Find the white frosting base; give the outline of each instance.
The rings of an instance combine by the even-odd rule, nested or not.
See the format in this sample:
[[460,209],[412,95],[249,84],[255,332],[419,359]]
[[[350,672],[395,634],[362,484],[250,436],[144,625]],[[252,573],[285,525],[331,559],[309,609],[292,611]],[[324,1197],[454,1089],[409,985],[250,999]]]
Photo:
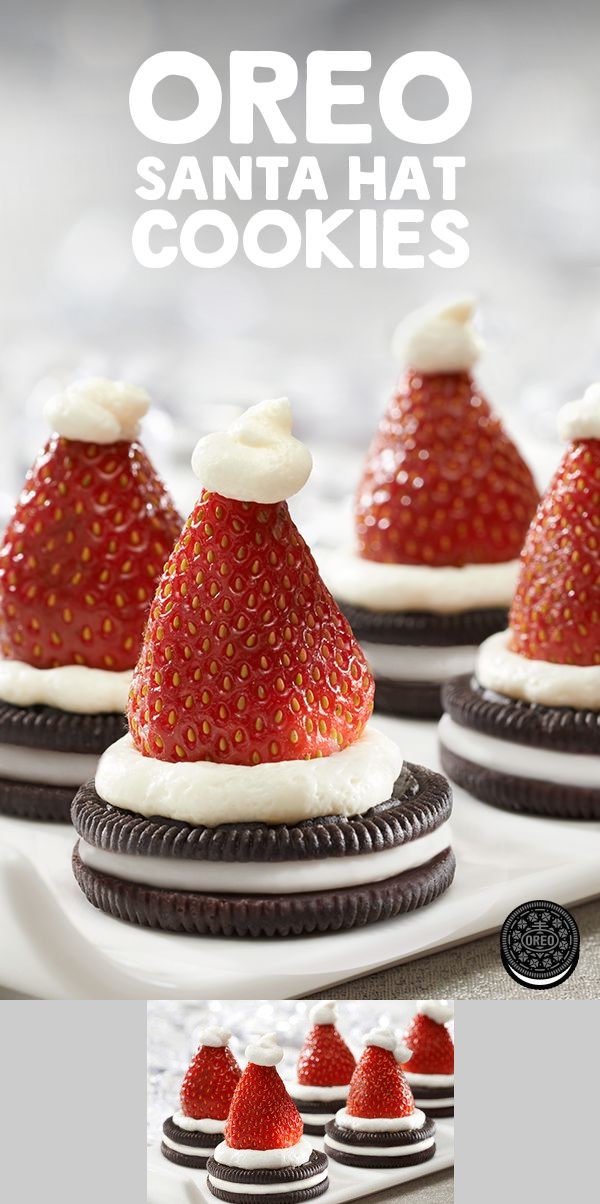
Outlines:
[[562,706],[583,709],[600,710],[600,665],[586,666],[559,664],[527,658],[509,650],[508,645],[511,633],[509,629],[490,636],[480,647],[476,667],[476,677],[483,687],[519,700],[550,706]]
[[297,1082],[285,1084],[289,1094],[295,1099],[300,1101],[304,1100],[309,1101],[325,1102],[346,1098],[349,1090],[349,1083],[344,1085],[324,1086],[314,1086],[301,1084]]
[[422,1087],[441,1088],[454,1086],[454,1075],[428,1074],[418,1074],[407,1070],[402,1072],[411,1087]]
[[98,762],[98,756],[78,753],[72,753],[0,743],[0,778],[6,778],[10,780],[69,787],[77,787],[94,777]]
[[164,889],[217,893],[242,892],[249,894],[279,893],[292,894],[308,891],[334,889],[381,881],[423,864],[451,846],[450,824],[446,823],[434,831],[398,847],[372,853],[303,861],[259,863],[197,861],[175,858],[109,852],[80,840],[79,853],[82,861],[92,869],[124,880]]
[[309,1017],[312,1024],[335,1025],[338,1017],[338,1011],[336,1001],[319,1001],[310,1010]]
[[377,611],[398,611],[423,610],[435,613],[459,613],[475,608],[509,606],[515,589],[519,566],[518,560],[487,564],[467,565],[463,567],[391,564],[363,559],[355,549],[342,547],[338,549],[317,549],[316,556],[321,573],[329,589],[338,600]]
[[600,756],[577,754],[534,748],[502,739],[497,739],[457,724],[446,713],[439,723],[439,737],[442,745],[459,757],[496,772],[543,782],[597,789],[600,794]]
[[395,681],[421,681],[428,682],[445,681],[456,675],[472,672],[475,668],[478,646],[468,645],[426,647],[407,645],[373,643],[361,640],[361,646],[373,675]]
[[101,757],[96,776],[96,789],[102,798],[113,805],[147,816],[157,815],[207,826],[229,823],[257,821],[281,823],[328,815],[356,815],[389,798],[402,766],[402,755],[393,740],[367,724],[360,738],[352,745],[327,757],[243,766],[203,761],[172,763],[142,756],[128,734],[111,746]]
[[415,1108],[414,1112],[407,1116],[391,1118],[387,1117],[367,1118],[358,1117],[351,1114],[345,1108],[339,1110],[336,1115],[336,1124],[340,1127],[360,1132],[382,1132],[411,1131],[421,1128],[426,1122],[425,1112]]
[[224,1165],[241,1169],[280,1169],[284,1167],[304,1165],[312,1155],[313,1146],[303,1136],[294,1146],[268,1150],[236,1149],[230,1146],[224,1141],[217,1146],[214,1152],[214,1159]]
[[421,1014],[439,1024],[444,1025],[452,1020],[454,1013],[453,1004],[446,1000],[420,1000],[417,1005],[417,1014]]
[[462,372],[470,370],[479,357],[482,346],[470,323],[475,308],[472,299],[465,299],[443,306],[429,306],[418,309],[403,320],[396,329],[392,344],[393,352],[402,364],[425,374]]
[[380,1146],[350,1145],[339,1141],[326,1134],[325,1139],[325,1153],[328,1148],[367,1158],[374,1157],[397,1157],[408,1156],[431,1147],[434,1143],[434,1136],[420,1141],[400,1146]]
[[262,402],[249,408],[225,431],[207,435],[198,442],[192,457],[192,469],[205,489],[236,500],[271,504],[279,502],[296,494],[308,480],[312,467],[312,458],[308,449],[291,434],[292,420],[290,402],[285,398]]
[[172,1120],[175,1125],[185,1131],[192,1132],[203,1132],[211,1134],[223,1133],[225,1128],[226,1120],[222,1120],[211,1118],[207,1118],[197,1119],[187,1116],[182,1111],[178,1111],[173,1114]]
[[191,1146],[176,1142],[168,1137],[163,1133],[161,1139],[164,1144],[169,1148],[179,1153],[185,1154],[190,1157],[196,1157],[200,1158],[210,1156],[214,1153],[212,1147]]
[[148,411],[150,400],[145,390],[122,381],[114,381],[103,378],[90,378],[75,382],[47,401],[44,407],[44,416],[53,431],[68,439],[79,440],[102,444],[125,440],[130,441],[138,437],[140,430],[140,420]]
[[600,439],[600,383],[594,383],[588,387],[581,399],[565,404],[560,410],[558,416],[558,431],[561,438],[566,441],[574,441],[586,439]]
[[25,707],[37,705],[45,705],[79,714],[94,714],[118,712],[125,713],[133,670],[119,672],[76,665],[62,666],[50,669],[41,669],[18,660],[0,659],[0,698],[13,705]]
[[258,1196],[281,1194],[285,1191],[304,1190],[314,1187],[326,1180],[328,1175],[328,1168],[314,1175],[305,1178],[288,1180],[285,1184],[278,1183],[269,1185],[236,1183],[217,1176],[213,1173],[208,1174],[208,1181],[220,1187],[224,1191],[240,1194],[250,1194]]

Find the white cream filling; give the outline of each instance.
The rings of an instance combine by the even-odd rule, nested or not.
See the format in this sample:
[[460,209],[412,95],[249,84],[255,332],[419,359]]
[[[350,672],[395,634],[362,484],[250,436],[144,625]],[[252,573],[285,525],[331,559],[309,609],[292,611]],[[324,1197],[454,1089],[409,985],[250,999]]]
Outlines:
[[307,1178],[288,1180],[271,1185],[257,1184],[237,1183],[230,1180],[226,1180],[212,1173],[208,1174],[208,1181],[218,1186],[223,1190],[235,1194],[269,1195],[285,1193],[296,1190],[303,1190],[314,1187],[324,1182],[328,1175],[328,1168],[323,1171]]
[[435,613],[458,613],[477,608],[509,606],[516,584],[519,566],[518,560],[487,564],[468,565],[461,567],[393,564],[374,561],[361,557],[355,549],[341,547],[336,549],[317,549],[316,556],[322,576],[333,595],[340,601],[378,611],[400,611],[423,610]]
[[206,1118],[198,1119],[187,1116],[182,1111],[178,1111],[173,1114],[172,1120],[175,1125],[185,1131],[192,1132],[203,1132],[211,1134],[223,1133],[225,1128],[226,1120],[222,1120],[213,1118]]
[[407,1070],[403,1070],[404,1076],[411,1087],[422,1087],[441,1088],[454,1086],[454,1074],[447,1075],[439,1074],[418,1074]]
[[478,648],[474,645],[440,646],[431,647],[406,645],[372,643],[361,640],[361,646],[374,676],[398,682],[407,681],[442,682],[456,675],[472,672],[475,666]]
[[101,757],[96,776],[96,789],[105,802],[146,816],[161,816],[211,827],[223,823],[262,821],[270,823],[283,823],[329,815],[357,815],[390,798],[404,759],[394,741],[369,724],[355,743],[327,757],[277,762],[248,766],[202,761],[172,763],[143,756],[135,747],[129,734],[111,746]]
[[382,881],[423,864],[451,846],[450,826],[446,822],[433,832],[400,846],[378,852],[309,861],[267,862],[232,862],[194,861],[178,858],[115,853],[98,848],[80,839],[79,852],[82,862],[94,870],[128,881],[167,890],[245,894],[295,894],[307,891],[334,889]]
[[475,306],[472,298],[465,298],[442,306],[425,306],[414,311],[399,323],[393,336],[392,347],[394,355],[405,365],[423,374],[468,372],[478,359],[482,345],[471,324]]
[[242,1149],[237,1149],[230,1146],[224,1141],[217,1146],[214,1152],[214,1157],[216,1161],[224,1165],[240,1169],[277,1169],[303,1165],[312,1157],[313,1147],[303,1136],[297,1143],[289,1147],[264,1150]]
[[431,1113],[434,1109],[443,1107],[454,1106],[454,1096],[450,1096],[448,1097],[430,1098],[422,1100],[415,1097],[415,1105],[422,1108],[427,1112]]
[[98,762],[98,756],[85,754],[19,746],[0,743],[0,778],[6,778],[10,780],[69,787],[77,787],[94,777]]
[[548,783],[597,789],[600,793],[600,756],[577,754],[534,748],[502,739],[497,739],[457,724],[446,713],[439,723],[439,736],[442,746],[463,759],[496,772]]
[[326,1134],[325,1139],[325,1151],[331,1149],[361,1157],[397,1157],[408,1156],[431,1147],[434,1143],[434,1136],[417,1142],[398,1146],[379,1146],[351,1145],[343,1143]]
[[356,1116],[348,1112],[346,1108],[338,1110],[336,1117],[336,1124],[340,1127],[359,1132],[390,1132],[411,1131],[421,1128],[426,1122],[426,1117],[423,1111],[416,1109],[408,1116],[390,1118],[386,1117],[366,1118]]
[[44,406],[44,417],[52,429],[65,438],[103,444],[124,440],[130,441],[138,437],[140,429],[140,420],[147,412],[150,400],[145,390],[122,381],[115,381],[104,378],[90,378],[73,382],[60,393],[49,399]]
[[600,710],[600,665],[584,666],[552,663],[528,658],[509,650],[508,645],[511,635],[510,628],[486,639],[480,647],[476,667],[477,680],[483,687],[515,699],[548,706],[561,706],[582,709]]
[[193,1157],[206,1157],[213,1154],[213,1147],[205,1147],[186,1145],[178,1143],[167,1137],[162,1133],[162,1142],[169,1148],[177,1152]]
[[200,439],[192,455],[192,469],[205,489],[229,498],[266,504],[274,504],[294,495],[305,485],[312,468],[312,458],[308,449],[291,434],[292,422],[290,402],[285,398],[262,402],[249,408],[225,431],[210,434]]
[[62,666],[50,669],[41,669],[24,662],[8,659],[0,659],[0,698],[13,705],[25,707],[37,705],[46,705],[65,711],[81,714],[94,714],[126,711],[128,696],[133,669],[119,672],[76,665]]
[[334,1113],[331,1111],[324,1113],[307,1113],[299,1112],[304,1125],[324,1125],[334,1118]]
[[297,1100],[308,1100],[316,1102],[327,1102],[331,1100],[338,1100],[347,1098],[349,1088],[349,1084],[336,1086],[312,1086],[294,1082],[286,1084],[288,1092]]

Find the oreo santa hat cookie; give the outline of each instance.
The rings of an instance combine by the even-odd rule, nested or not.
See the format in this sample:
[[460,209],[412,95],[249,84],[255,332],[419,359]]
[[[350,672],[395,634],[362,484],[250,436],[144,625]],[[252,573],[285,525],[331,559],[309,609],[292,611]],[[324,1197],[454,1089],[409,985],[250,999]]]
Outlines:
[[400,1066],[410,1059],[411,1051],[398,1042],[390,1028],[376,1028],[365,1035],[364,1042],[366,1047],[353,1074],[346,1106],[337,1113],[335,1119],[327,1124],[325,1132],[325,1151],[329,1157],[348,1166],[390,1168],[418,1165],[432,1158],[435,1152],[435,1122],[416,1107],[411,1090]]
[[223,1140],[225,1125],[234,1093],[241,1076],[241,1071],[228,1045],[231,1034],[222,1028],[210,1025],[200,1035],[200,1046],[187,1071],[181,1089],[179,1110],[164,1121],[161,1152],[168,1159],[180,1165],[192,1168],[204,1168],[217,1145]]
[[288,1085],[288,1089],[301,1114],[305,1132],[314,1135],[323,1135],[326,1123],[334,1118],[337,1111],[345,1105],[350,1082],[356,1064],[354,1056],[337,1029],[337,1005],[332,1001],[318,1001],[311,1010],[310,1017],[312,1024],[299,1055],[297,1067],[297,1080]]
[[448,825],[452,795],[444,777],[404,761],[396,743],[372,726],[373,679],[351,629],[321,580],[311,553],[291,519],[286,500],[306,482],[312,463],[307,449],[292,436],[289,402],[281,400],[253,406],[226,432],[200,440],[192,461],[204,489],[166,566],[153,603],[131,691],[128,712],[131,732],[103,754],[95,780],[79,791],[71,814],[80,838],[74,852],[74,874],[91,903],[123,919],[175,931],[232,936],[287,936],[349,928],[387,918],[429,903],[449,887],[455,870]]
[[547,816],[580,819],[600,819],[600,384],[593,384],[582,400],[565,405],[559,414],[559,431],[569,445],[533,520],[522,552],[520,572],[507,630],[493,636],[481,646],[474,677],[460,677],[448,684],[443,695],[446,712],[440,724],[442,763],[453,779],[481,800],[514,811]]
[[448,1026],[453,1017],[453,1005],[447,1001],[427,1000],[419,1002],[417,1012],[403,1035],[403,1042],[412,1052],[408,1068],[403,1068],[405,1076],[414,1095],[415,1105],[431,1117],[452,1117],[454,1113],[454,1042]]
[[215,1197],[233,1204],[247,1204],[273,1197],[281,1204],[297,1204],[324,1194],[329,1187],[327,1155],[316,1150],[304,1136],[302,1120],[276,1068],[284,1055],[273,1033],[249,1044],[246,1050],[247,1065],[234,1093],[225,1129],[225,1138],[216,1148],[207,1165],[208,1188]]
[[436,718],[441,714],[440,686],[456,673],[473,669],[479,642],[504,627],[516,579],[519,553],[539,496],[529,469],[472,377],[471,370],[479,354],[479,342],[471,326],[472,304],[464,301],[441,309],[420,309],[399,325],[395,343],[406,371],[383,416],[368,454],[356,499],[356,547],[323,551],[318,557],[326,582],[349,619],[376,679],[375,708],[393,714]]
[[130,682],[156,581],[183,523],[139,441],[139,424],[150,403],[145,391],[123,382],[93,379],[74,383],[47,403],[44,413],[53,433],[33,465],[5,532],[0,555],[0,812],[20,817],[68,821],[75,789],[93,773],[100,753],[126,730],[125,712]]

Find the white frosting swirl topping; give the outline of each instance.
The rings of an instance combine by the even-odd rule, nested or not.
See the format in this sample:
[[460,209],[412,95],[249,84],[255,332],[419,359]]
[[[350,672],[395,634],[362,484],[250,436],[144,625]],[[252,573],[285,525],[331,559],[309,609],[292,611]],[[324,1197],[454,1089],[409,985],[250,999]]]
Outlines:
[[476,669],[477,680],[483,687],[515,699],[548,706],[570,707],[600,711],[600,665],[588,666],[561,664],[527,658],[508,649],[511,633],[508,629],[491,636],[480,645]]
[[558,416],[558,431],[562,440],[569,441],[587,439],[600,439],[600,383],[594,383],[588,387],[581,399],[567,403],[560,409]]
[[392,351],[403,365],[425,374],[468,372],[478,359],[483,345],[472,327],[471,320],[474,310],[474,302],[470,299],[463,299],[444,306],[429,306],[418,309],[404,319],[398,326],[393,337]]
[[138,438],[140,431],[140,421],[149,408],[150,400],[146,391],[129,383],[101,378],[90,378],[73,383],[47,401],[44,407],[44,417],[54,432],[68,439],[104,444],[120,441],[130,441]]
[[338,600],[377,611],[426,610],[435,613],[455,613],[479,607],[508,607],[512,600],[519,570],[519,559],[497,563],[450,566],[409,565],[372,561],[360,556],[356,550],[342,547],[338,549],[316,549],[316,559],[325,583]]
[[445,1025],[453,1018],[454,1012],[453,1005],[450,1001],[444,1000],[423,1000],[418,1002],[417,1007],[417,1014],[424,1015],[440,1025]]
[[49,669],[41,669],[21,661],[0,658],[0,698],[16,706],[48,705],[60,710],[83,714],[125,712],[133,670],[119,672],[77,665],[61,666]]
[[199,1033],[199,1041],[200,1045],[216,1048],[228,1046],[227,1045],[231,1037],[231,1032],[223,1028],[216,1026],[208,1026]]
[[310,760],[284,761],[248,766],[203,761],[172,763],[143,756],[135,747],[129,734],[114,743],[101,757],[96,775],[96,789],[103,799],[115,806],[147,816],[159,816],[213,827],[224,822],[232,823],[257,821],[283,823],[321,816],[362,814],[371,807],[390,798],[394,784],[402,768],[403,758],[395,742],[368,724],[355,744],[329,756]]
[[[220,1143],[216,1148],[213,1155],[215,1160],[223,1165],[241,1169],[278,1169],[290,1166],[299,1166],[309,1161],[313,1151],[313,1147],[307,1139],[303,1137],[292,1146],[266,1150],[238,1149],[230,1146],[225,1142]],[[252,1191],[256,1190],[255,1184]]]
[[310,1018],[312,1024],[323,1025],[335,1025],[337,1021],[338,1015],[337,1004],[333,1001],[318,1001],[309,1012]]
[[236,500],[268,504],[274,504],[294,495],[305,485],[312,468],[312,458],[308,449],[291,434],[292,421],[290,402],[285,398],[262,402],[249,408],[225,431],[210,434],[200,439],[192,455],[192,469],[205,489]]
[[277,1038],[275,1033],[270,1033],[252,1042],[246,1047],[245,1054],[247,1061],[261,1066],[272,1067],[277,1065],[283,1059],[283,1051],[277,1042]]
[[377,1027],[366,1033],[363,1039],[364,1046],[377,1046],[388,1050],[394,1053],[396,1061],[402,1064],[408,1062],[412,1055],[412,1051],[398,1041],[396,1035],[392,1029],[388,1027]]

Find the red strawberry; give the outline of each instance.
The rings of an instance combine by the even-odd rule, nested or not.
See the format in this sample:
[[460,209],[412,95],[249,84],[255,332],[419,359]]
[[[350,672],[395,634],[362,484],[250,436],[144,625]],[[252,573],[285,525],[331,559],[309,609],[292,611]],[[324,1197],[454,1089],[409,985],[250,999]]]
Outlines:
[[320,578],[314,559],[291,519],[286,503],[264,504],[237,501],[204,490],[167,563],[154,600],[130,694],[129,719],[133,741],[142,754],[167,761],[206,760],[245,765],[326,756],[358,739],[372,711],[374,686],[367,664],[348,624]]
[[349,1083],[356,1065],[355,1058],[333,1023],[315,1023],[309,1031],[299,1056],[297,1072],[298,1082],[303,1085],[314,1086],[328,1086],[345,1085]]
[[447,1027],[422,1014],[416,1014],[403,1036],[403,1041],[413,1053],[407,1068],[412,1073],[450,1075],[454,1073],[454,1046],[451,1034]]
[[359,551],[364,558],[384,562],[438,566],[508,561],[518,556],[539,497],[531,473],[499,420],[466,371],[427,376],[410,369],[396,394],[391,399],[369,451],[357,497],[356,516]]
[[249,1062],[235,1090],[225,1130],[225,1140],[231,1148],[263,1150],[290,1147],[299,1141],[303,1133],[303,1123],[297,1108],[288,1094],[275,1066],[264,1066]]
[[590,438],[573,443],[568,449],[532,522],[522,553],[520,573],[510,615],[511,650],[525,657],[556,663],[587,666],[600,664],[600,439]]
[[232,1098],[242,1073],[228,1045],[219,1046],[202,1045],[192,1061],[184,1078],[180,1095],[181,1108],[184,1115],[197,1119],[211,1118],[225,1121],[228,1114]]
[[353,1074],[346,1106],[351,1115],[364,1118],[387,1117],[401,1117],[413,1114],[415,1105],[411,1090],[397,1062],[393,1050],[370,1044],[363,1053]]
[[53,436],[27,475],[25,486],[8,525],[0,553],[0,651],[4,657],[21,660],[43,669],[71,664],[121,671],[134,666],[156,580],[182,524],[164,487],[138,441],[95,444]]

